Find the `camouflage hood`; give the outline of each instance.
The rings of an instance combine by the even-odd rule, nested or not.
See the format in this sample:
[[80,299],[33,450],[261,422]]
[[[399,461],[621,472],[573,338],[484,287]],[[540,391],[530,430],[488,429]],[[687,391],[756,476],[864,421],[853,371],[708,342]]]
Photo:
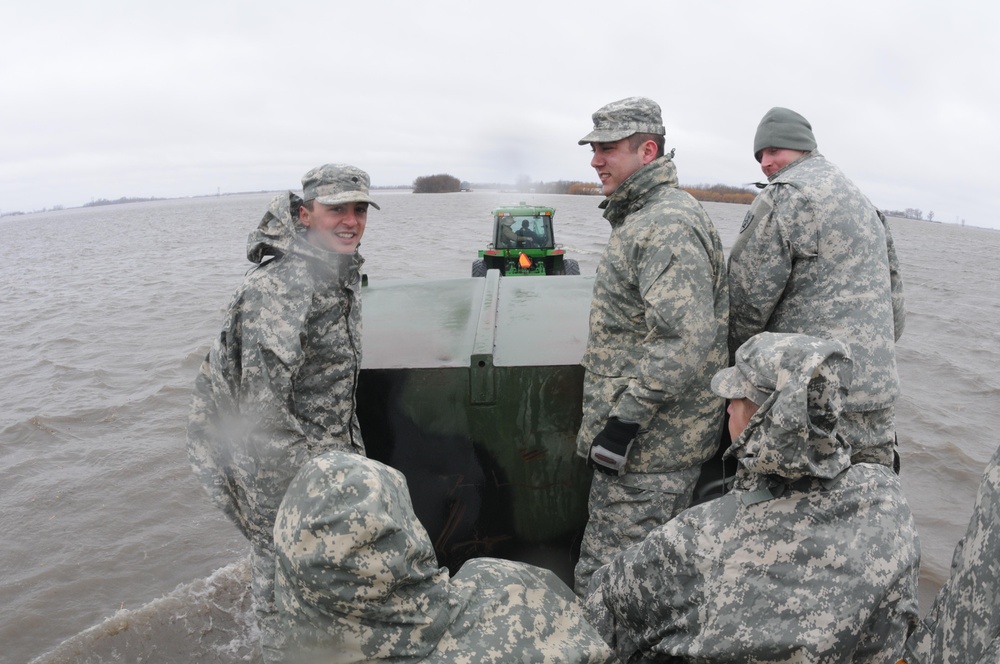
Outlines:
[[282,614],[297,617],[289,627],[290,641],[308,647],[332,639],[346,652],[358,653],[357,661],[386,657],[416,661],[432,652],[460,606],[450,598],[447,568],[439,568],[428,535],[414,514],[403,474],[378,462],[353,454],[328,452],[305,467],[290,485],[275,525],[277,551],[276,602]]
[[290,191],[273,197],[266,212],[256,229],[249,234],[247,248],[247,256],[250,261],[259,264],[268,256],[278,257],[291,251],[295,238],[303,233],[304,229],[299,220],[299,208],[302,203],[301,197]]
[[609,196],[598,205],[605,211],[603,216],[614,226],[624,222],[627,216],[642,208],[645,202],[647,192],[659,186],[678,187],[678,179],[676,167],[673,162],[674,150],[654,160],[631,175]]
[[723,371],[731,372],[740,367],[742,361],[756,371],[744,370],[752,375],[757,393],[768,393],[742,434],[726,452],[726,456],[739,460],[738,480],[741,486],[752,486],[761,475],[791,481],[807,477],[833,479],[850,465],[851,448],[837,432],[838,421],[846,400],[851,380],[853,363],[847,346],[841,342],[796,334],[763,333],[752,338],[737,351],[737,366]]
[[484,558],[470,560],[453,579],[446,568],[438,567],[431,540],[414,514],[405,478],[397,470],[357,454],[336,451],[324,454],[305,464],[290,485],[278,513],[274,531],[276,551],[275,598],[284,634],[294,651],[288,652],[289,661],[335,663],[379,661],[440,663],[465,661],[484,663],[519,661],[610,662],[611,652],[585,618],[573,593],[551,572],[520,563]]

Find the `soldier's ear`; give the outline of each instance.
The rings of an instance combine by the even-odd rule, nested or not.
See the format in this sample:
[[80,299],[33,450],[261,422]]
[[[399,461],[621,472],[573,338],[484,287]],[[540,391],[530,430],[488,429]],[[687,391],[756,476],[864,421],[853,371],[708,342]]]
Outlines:
[[640,153],[643,165],[650,163],[656,159],[658,155],[658,148],[656,142],[650,139],[644,142],[640,147]]

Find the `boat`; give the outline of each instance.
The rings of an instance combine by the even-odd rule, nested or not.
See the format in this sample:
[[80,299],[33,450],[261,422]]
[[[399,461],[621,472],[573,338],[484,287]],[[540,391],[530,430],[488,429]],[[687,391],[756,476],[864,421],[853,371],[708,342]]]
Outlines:
[[[491,556],[531,563],[552,570],[570,586],[587,513],[587,501],[592,471],[576,452],[576,435],[581,422],[583,371],[581,361],[586,345],[594,277],[503,276],[494,268],[483,277],[366,281],[362,289],[363,361],[356,393],[358,415],[368,456],[399,469],[406,476],[414,509],[434,543],[439,563],[455,573],[470,557]],[[35,660],[31,664],[152,661],[243,662],[256,658],[257,645],[249,588],[249,561],[242,558],[206,578],[195,580],[136,610],[122,610]],[[706,464],[696,501],[703,500],[721,484],[722,471],[718,457]]]
[[[362,289],[363,360],[356,395],[358,416],[369,456],[400,469],[407,478],[415,510],[435,544],[440,564],[455,572],[468,558],[492,555],[549,567],[569,583],[585,518],[591,472],[575,452],[575,436],[580,423],[583,371],[580,363],[586,343],[593,276],[503,278],[498,270],[490,270],[484,278],[367,280]],[[157,661],[242,662],[255,658],[257,646],[249,589],[249,561],[244,558],[134,610],[122,610],[34,660],[33,664]]]

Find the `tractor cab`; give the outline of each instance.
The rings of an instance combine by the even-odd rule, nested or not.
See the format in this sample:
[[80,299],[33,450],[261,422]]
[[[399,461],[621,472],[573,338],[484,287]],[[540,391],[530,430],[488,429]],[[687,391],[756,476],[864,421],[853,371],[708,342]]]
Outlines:
[[479,260],[473,261],[472,276],[485,276],[488,269],[499,269],[502,276],[579,275],[579,266],[577,261],[565,258],[563,249],[555,243],[552,221],[555,209],[547,206],[530,206],[523,202],[518,205],[500,207],[492,210],[493,224],[492,240],[485,250],[479,250]]
[[506,249],[525,248],[554,248],[554,244],[552,228],[552,217],[554,210],[550,208],[499,208],[493,211],[494,217],[494,236],[493,247]]

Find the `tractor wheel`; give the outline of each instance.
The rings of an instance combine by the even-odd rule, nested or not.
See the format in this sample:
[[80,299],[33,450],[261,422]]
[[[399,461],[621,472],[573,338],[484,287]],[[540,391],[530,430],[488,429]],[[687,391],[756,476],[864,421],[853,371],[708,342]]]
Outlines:
[[577,260],[569,259],[564,259],[564,275],[580,275],[580,268]]
[[474,277],[485,277],[487,273],[487,267],[484,261],[480,259],[474,261],[472,265],[471,276]]

